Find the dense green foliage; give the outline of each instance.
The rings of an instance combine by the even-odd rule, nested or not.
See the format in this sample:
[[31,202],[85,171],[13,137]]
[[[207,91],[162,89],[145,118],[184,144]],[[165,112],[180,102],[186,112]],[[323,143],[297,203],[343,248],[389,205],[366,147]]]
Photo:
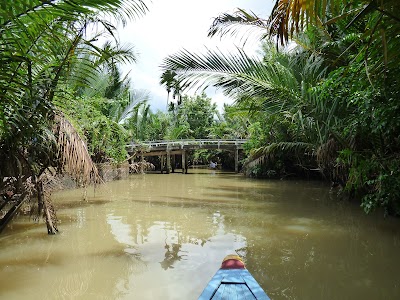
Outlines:
[[179,136],[173,136],[171,133],[170,139],[186,138],[204,139],[209,137],[210,130],[214,123],[214,119],[217,112],[216,104],[211,102],[211,98],[206,97],[206,94],[191,97],[187,96],[183,96],[180,103],[176,105],[171,103],[169,111],[174,121],[173,128],[182,128],[181,132]]
[[[83,99],[75,99],[84,90],[89,87],[93,89],[91,81],[105,67],[112,71],[119,62],[135,62],[135,56],[131,47],[122,47],[116,38],[116,26],[109,21],[110,19],[123,24],[145,13],[148,9],[143,1],[127,0],[123,2],[119,0],[76,1],[4,0],[0,6],[0,192],[1,196],[0,209],[7,208],[7,212],[0,220],[0,231],[5,227],[26,200],[37,194],[38,215],[44,208],[49,234],[56,231],[54,212],[48,199],[44,200],[43,187],[43,175],[51,168],[53,173],[68,172],[81,183],[97,180],[97,170],[89,156],[85,143],[71,124],[75,120],[67,120],[62,108],[71,108],[70,104],[77,104]],[[103,119],[102,126],[115,133],[117,127]],[[105,37],[114,37],[113,41],[100,46],[97,41]],[[111,92],[107,90],[105,95],[111,97]],[[120,156],[119,152],[113,156]]]
[[[116,27],[107,20],[112,17],[117,21],[125,23],[127,19],[132,19],[146,12],[146,5],[141,1],[127,1],[122,4],[120,0],[91,2],[83,1],[7,1],[1,5],[0,22],[0,88],[0,135],[1,155],[8,165],[1,164],[0,176],[9,176],[20,177],[24,172],[33,175],[40,175],[49,167],[61,161],[58,155],[57,135],[54,131],[56,115],[63,116],[54,99],[58,97],[58,102],[64,102],[64,107],[68,107],[67,101],[73,99],[77,90],[90,86],[90,81],[103,66],[112,66],[119,62],[133,62],[135,58],[131,48],[123,48],[117,43],[106,43],[103,47],[95,43],[101,37],[115,34]],[[72,88],[74,92],[70,97],[62,98],[67,88]]]
[[126,160],[127,156],[126,145],[133,136],[139,139],[143,139],[145,134],[146,128],[150,125],[147,119],[149,110],[149,105],[147,104],[148,96],[146,93],[130,89],[130,82],[126,77],[121,78],[119,70],[116,66],[112,66],[111,70],[100,70],[90,81],[92,88],[83,88],[75,87],[75,90],[68,93],[63,93],[61,97],[57,97],[55,101],[56,105],[60,109],[72,120],[87,142],[89,152],[94,162],[98,163],[105,162],[120,163]]
[[[250,57],[241,49],[231,53],[208,50],[202,55],[183,50],[164,59],[163,69],[176,73],[175,78],[184,86],[199,85],[205,87],[212,85],[219,87],[229,96],[235,98],[238,112],[247,109],[250,139],[247,147],[251,157],[247,165],[249,173],[258,176],[280,177],[295,174],[310,175],[317,171],[335,184],[348,191],[349,195],[361,199],[362,206],[367,213],[377,207],[383,207],[386,213],[400,215],[399,185],[400,129],[399,125],[400,93],[400,84],[398,80],[400,38],[398,34],[400,27],[400,6],[398,1],[373,1],[367,0],[333,1],[305,0],[299,6],[297,1],[277,0],[273,11],[267,20],[241,10],[232,15],[224,14],[216,18],[210,29],[209,36],[237,34],[236,26],[249,26],[262,34],[263,42],[262,57]],[[270,44],[277,37],[276,47]]]

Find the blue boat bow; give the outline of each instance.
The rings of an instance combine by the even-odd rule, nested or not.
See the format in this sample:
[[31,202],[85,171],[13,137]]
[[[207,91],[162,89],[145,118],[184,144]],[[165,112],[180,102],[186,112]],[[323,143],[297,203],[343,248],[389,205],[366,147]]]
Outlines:
[[248,270],[246,269],[244,264],[240,257],[235,255],[228,255],[223,261],[221,267],[212,278],[198,299],[198,300],[223,299],[229,300],[234,299],[240,300],[247,299],[269,300],[270,299]]

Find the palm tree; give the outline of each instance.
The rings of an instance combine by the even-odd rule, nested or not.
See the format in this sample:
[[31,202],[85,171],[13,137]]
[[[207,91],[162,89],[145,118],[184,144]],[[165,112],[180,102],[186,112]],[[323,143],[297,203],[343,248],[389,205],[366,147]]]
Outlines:
[[[87,148],[71,125],[58,110],[54,103],[54,98],[67,83],[71,79],[84,85],[95,72],[97,65],[93,65],[91,60],[87,60],[88,55],[110,61],[114,57],[111,52],[96,45],[96,40],[107,33],[113,34],[117,28],[106,20],[110,17],[123,23],[128,19],[135,18],[145,13],[147,8],[143,1],[129,0],[123,3],[118,0],[101,0],[89,3],[83,0],[69,1],[32,1],[18,0],[2,4],[0,8],[0,61],[0,147],[0,155],[2,159],[0,166],[0,190],[3,195],[16,195],[22,193],[20,197],[10,205],[12,197],[6,198],[0,205],[1,209],[9,207],[8,211],[0,221],[0,231],[5,227],[25,201],[36,191],[38,195],[39,215],[44,207],[49,234],[57,231],[50,202],[43,198],[43,175],[51,168],[59,172],[68,172],[86,182],[96,178],[96,170],[87,154]],[[129,61],[133,59],[130,54],[123,57]],[[78,63],[81,67],[81,72],[75,72]],[[31,181],[33,188],[26,188]],[[95,32],[87,36],[86,32]]]
[[177,83],[175,78],[176,74],[175,72],[170,70],[166,70],[166,71],[162,73],[160,83],[162,85],[164,85],[167,91],[167,109],[168,107],[169,101],[169,97],[170,93],[173,89],[176,90],[175,87]]
[[143,140],[146,138],[147,130],[151,124],[151,119],[152,113],[150,109],[150,105],[148,104],[149,98],[149,94],[147,91],[139,90],[131,90],[130,93],[130,102],[125,108],[122,114],[119,118],[118,123],[126,128],[130,133],[130,138],[138,139],[139,140]]

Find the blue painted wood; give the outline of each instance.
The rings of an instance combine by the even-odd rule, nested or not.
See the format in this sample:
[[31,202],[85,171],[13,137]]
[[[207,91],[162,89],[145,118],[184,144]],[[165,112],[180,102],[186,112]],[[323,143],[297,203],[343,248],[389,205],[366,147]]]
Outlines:
[[216,300],[222,300],[223,298],[224,292],[225,294],[226,285],[222,285],[224,286],[220,286],[216,291],[214,295],[209,299]]
[[247,298],[246,294],[246,290],[249,290],[242,284],[238,285],[236,285],[237,287],[237,299],[245,299]]
[[247,269],[219,269],[210,281],[198,299],[199,300],[230,300],[234,299],[241,300],[249,300],[253,299],[262,300],[270,300],[270,299]]

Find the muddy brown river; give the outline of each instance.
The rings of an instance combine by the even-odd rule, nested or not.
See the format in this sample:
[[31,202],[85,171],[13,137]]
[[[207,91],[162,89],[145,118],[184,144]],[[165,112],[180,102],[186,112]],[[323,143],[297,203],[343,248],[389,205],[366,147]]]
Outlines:
[[157,174],[135,175],[123,180],[108,183],[88,192],[88,202],[82,201],[83,190],[71,190],[59,192],[53,196],[58,212],[60,234],[48,237],[44,223],[36,224],[25,217],[19,217],[0,237],[0,299],[196,299],[216,271],[225,255],[235,253],[242,256],[249,270],[272,299],[400,299],[400,220],[390,218],[384,219],[382,213],[365,216],[357,204],[337,200],[335,195],[325,183],[308,181],[272,181],[248,179],[236,174],[189,170],[191,174]]

